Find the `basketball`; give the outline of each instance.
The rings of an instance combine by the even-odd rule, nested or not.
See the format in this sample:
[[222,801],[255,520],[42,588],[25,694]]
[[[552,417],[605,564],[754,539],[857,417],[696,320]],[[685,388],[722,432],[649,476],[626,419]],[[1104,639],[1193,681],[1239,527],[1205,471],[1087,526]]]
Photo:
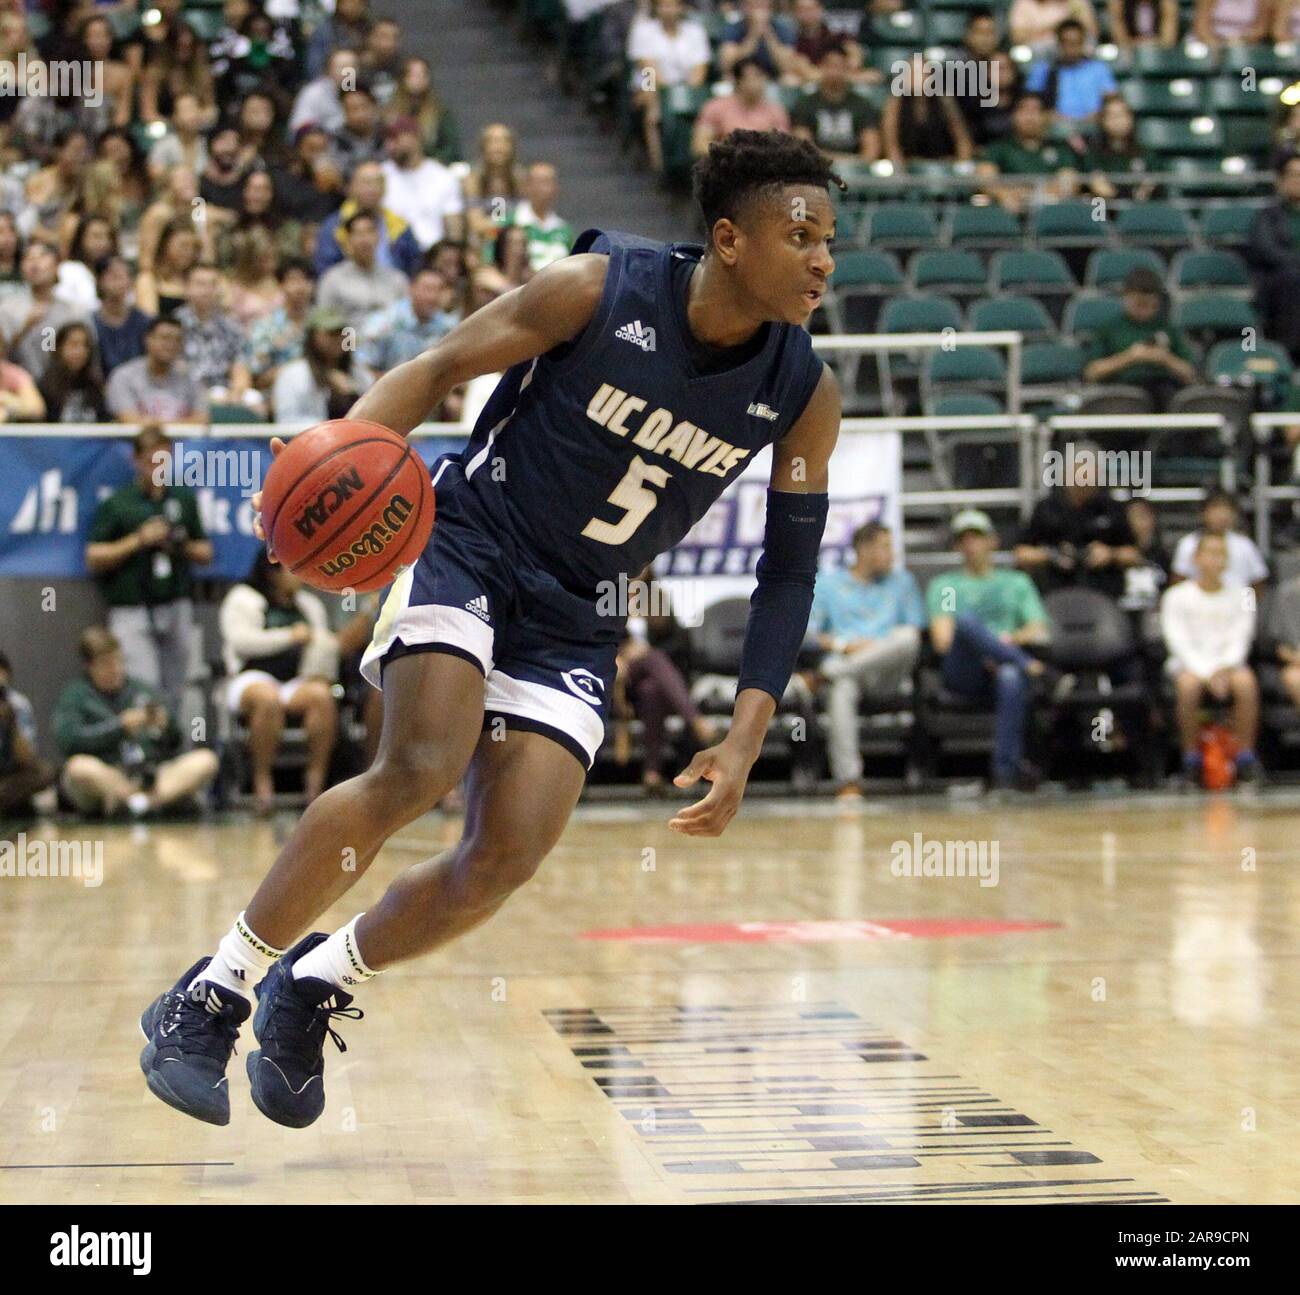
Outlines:
[[426,465],[406,439],[380,424],[363,420],[346,419],[324,422],[296,436],[273,462],[263,485],[262,516],[271,551],[287,569],[315,588],[336,593],[348,589],[366,593],[383,587],[419,556],[429,538],[435,515],[434,493]]

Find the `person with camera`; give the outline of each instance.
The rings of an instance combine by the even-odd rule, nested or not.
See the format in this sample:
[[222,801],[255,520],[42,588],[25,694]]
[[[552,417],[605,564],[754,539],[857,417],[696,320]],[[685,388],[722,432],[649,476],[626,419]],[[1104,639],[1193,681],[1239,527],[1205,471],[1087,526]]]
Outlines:
[[93,626],[83,632],[78,646],[86,673],[65,685],[54,707],[54,737],[66,760],[60,780],[65,797],[82,813],[112,815],[125,811],[137,819],[200,794],[213,781],[219,769],[216,754],[207,748],[178,753],[182,735],[159,693],[146,682],[128,675],[122,645],[108,629]]
[[108,609],[108,627],[121,644],[134,676],[158,691],[170,712],[178,714],[183,696],[194,629],[191,598],[192,568],[212,562],[213,548],[203,529],[195,494],[190,488],[172,483],[171,441],[158,423],[144,425],[133,441],[134,480],[101,502],[93,521],[86,550],[87,567],[98,577]]
[[55,782],[56,774],[54,767],[36,755],[36,729],[32,705],[25,696],[11,687],[12,670],[8,657],[0,652],[0,822],[29,816],[33,810],[32,798]]

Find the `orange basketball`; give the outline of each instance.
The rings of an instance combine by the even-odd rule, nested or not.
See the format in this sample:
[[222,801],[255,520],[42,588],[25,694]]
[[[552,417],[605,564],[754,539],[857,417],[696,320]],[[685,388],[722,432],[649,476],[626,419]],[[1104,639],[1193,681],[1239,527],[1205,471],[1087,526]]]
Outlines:
[[435,519],[434,491],[426,465],[406,440],[386,427],[362,419],[329,420],[295,436],[272,464],[263,486],[262,516],[271,551],[286,568],[317,589],[334,592],[350,589],[363,593],[384,587],[405,567],[415,562],[428,540]]

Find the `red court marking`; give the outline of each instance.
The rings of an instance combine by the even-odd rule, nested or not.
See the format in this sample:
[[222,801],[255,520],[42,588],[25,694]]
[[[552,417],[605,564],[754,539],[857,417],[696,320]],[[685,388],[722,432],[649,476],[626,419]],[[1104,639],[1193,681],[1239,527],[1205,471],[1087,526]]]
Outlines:
[[806,920],[763,922],[689,924],[589,930],[579,934],[582,939],[653,943],[807,942],[933,939],[966,936],[997,935],[1058,928],[1062,924],[1054,922],[1011,921],[954,918],[950,919],[891,919],[874,922],[862,920]]

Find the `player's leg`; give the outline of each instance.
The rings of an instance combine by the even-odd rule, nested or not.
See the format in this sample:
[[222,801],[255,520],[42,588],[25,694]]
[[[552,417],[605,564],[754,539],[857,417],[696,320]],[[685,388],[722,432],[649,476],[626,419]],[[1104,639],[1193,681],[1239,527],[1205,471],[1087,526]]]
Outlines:
[[202,959],[147,1008],[140,1022],[146,1041],[140,1063],[151,1091],[167,1104],[207,1123],[226,1124],[230,1118],[225,1069],[240,1028],[251,1012],[249,989],[276,961],[301,930],[347,890],[365,870],[389,835],[427,810],[459,780],[482,730],[483,676],[477,666],[460,657],[429,650],[391,660],[384,671],[385,727],[378,760],[363,774],[324,793],[310,805],[249,906],[223,938],[214,957]]
[[406,654],[386,664],[384,671],[384,724],[378,757],[367,771],[326,791],[308,807],[248,907],[245,921],[261,940],[283,950],[362,875],[388,837],[429,810],[460,780],[482,731],[483,675],[474,664],[449,653],[431,651]]
[[557,842],[581,793],[587,772],[574,756],[543,734],[508,730],[500,741],[485,732],[469,768],[465,827],[460,842],[439,856],[415,866],[394,881],[380,902],[358,919],[355,931],[360,958],[373,972],[429,952],[487,920],[521,886],[529,880]]
[[467,810],[463,835],[456,845],[398,877],[378,904],[331,936],[315,933],[288,951],[258,988],[258,1009],[253,1025],[260,1047],[249,1055],[247,1065],[254,1102],[270,1119],[293,1128],[311,1124],[323,1110],[324,1039],[335,1015],[359,1015],[347,990],[393,964],[428,953],[490,918],[533,874],[559,838],[583,787],[586,766],[557,742],[537,732],[507,731],[500,741],[485,732],[478,744],[467,780]]
[[321,679],[299,680],[288,694],[284,703],[285,714],[301,720],[306,737],[307,759],[304,790],[307,802],[312,803],[323,791],[338,732],[338,708],[329,683]]

